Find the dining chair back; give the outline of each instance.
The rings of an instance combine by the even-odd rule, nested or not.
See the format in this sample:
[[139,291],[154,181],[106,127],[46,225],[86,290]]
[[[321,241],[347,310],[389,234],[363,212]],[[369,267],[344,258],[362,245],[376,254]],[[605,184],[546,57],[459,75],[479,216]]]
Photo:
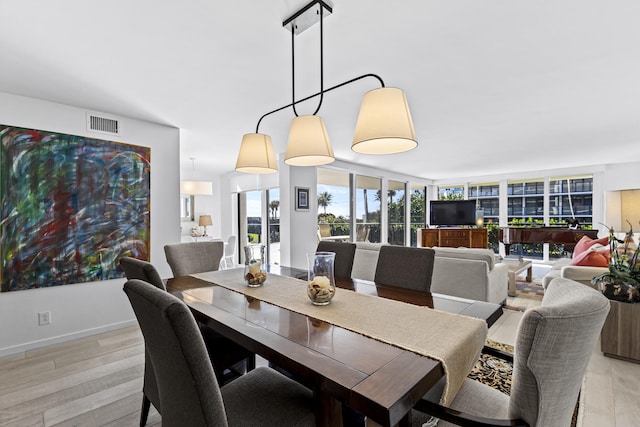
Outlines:
[[209,271],[215,271],[219,269],[220,264],[224,251],[224,241],[206,241],[204,242],[182,243],[165,245],[164,249],[167,261],[172,271],[174,277],[182,276]]
[[[210,361],[216,373],[216,379],[221,383],[236,375],[235,371],[231,371],[232,367],[237,366],[237,371],[251,370],[255,368],[255,355],[243,347],[228,339],[204,325],[199,325],[200,332],[203,337],[210,356]],[[140,425],[145,426],[151,403],[161,415],[163,413],[159,396],[156,375],[149,357],[149,353],[145,349],[145,365]],[[129,257],[125,257],[120,260],[120,264],[128,280],[135,279],[142,280],[153,285],[159,289],[166,291],[165,285],[158,272],[152,264],[148,262]],[[225,372],[230,374],[225,376]]]
[[185,304],[170,293],[164,292],[146,282],[134,279],[126,282],[124,288],[137,318],[156,374],[162,412],[162,426],[290,425],[314,425],[311,391],[280,375],[267,368],[260,368],[220,389],[203,340],[193,315]]
[[419,425],[427,420],[425,413],[440,418],[439,427],[455,425],[475,425],[468,420],[483,421],[485,425],[522,426],[566,426],[570,425],[585,372],[610,308],[609,300],[599,292],[571,279],[554,278],[545,291],[541,306],[528,309],[521,318],[516,335],[510,396],[476,381],[467,379],[448,409],[438,404],[442,388],[442,382],[419,401],[412,417],[413,423]]
[[[130,257],[123,257],[120,261],[120,267],[124,270],[126,278],[129,280],[135,279],[142,280],[153,285],[162,291],[166,291],[165,285],[155,267],[149,262]],[[155,407],[158,412],[162,414],[154,369],[147,349],[145,347],[145,364],[143,380],[143,396],[140,420],[140,426],[145,426],[151,403]]]
[[222,269],[227,269],[232,268],[235,264],[234,256],[235,256],[237,237],[236,235],[230,235],[224,247],[224,254],[220,264]]
[[334,264],[334,275],[338,277],[350,278],[352,270],[356,247],[355,243],[328,241],[320,241],[317,246],[316,252],[332,252],[336,254]]
[[130,257],[124,257],[120,259],[120,265],[124,272],[127,279],[137,279],[145,281],[161,289],[166,291],[166,287],[157,270],[152,264],[146,261]]
[[435,253],[434,249],[409,247],[390,245],[383,245],[380,249],[374,280],[377,285],[382,285],[398,287],[420,291],[430,292]]
[[544,295],[541,306],[526,311],[520,322],[515,343],[514,367],[509,412],[514,417],[522,418],[533,426],[570,425],[571,419],[588,363],[610,308],[609,301],[601,293],[572,280],[558,278],[551,282]]

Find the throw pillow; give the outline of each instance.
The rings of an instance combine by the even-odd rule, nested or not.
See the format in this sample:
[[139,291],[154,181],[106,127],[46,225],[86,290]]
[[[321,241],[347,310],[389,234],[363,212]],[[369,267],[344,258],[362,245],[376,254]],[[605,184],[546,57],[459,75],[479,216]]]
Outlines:
[[607,236],[599,239],[592,239],[587,236],[583,236],[580,240],[576,245],[573,252],[573,256],[574,258],[591,248],[591,246],[595,244],[608,245],[609,240]]
[[587,250],[576,256],[572,260],[571,265],[578,266],[604,267],[608,267],[610,259],[609,248],[602,248],[598,250]]

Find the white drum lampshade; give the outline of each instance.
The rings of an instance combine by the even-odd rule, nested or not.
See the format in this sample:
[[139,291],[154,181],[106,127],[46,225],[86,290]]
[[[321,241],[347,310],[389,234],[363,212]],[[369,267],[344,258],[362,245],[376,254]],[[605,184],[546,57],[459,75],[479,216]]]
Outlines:
[[409,108],[405,94],[401,89],[385,87],[369,91],[364,95],[359,114],[352,146],[353,151],[365,154],[389,154],[398,153],[410,150],[417,146],[414,128]]
[[212,186],[212,182],[208,181],[180,181],[180,194],[187,195],[213,195]]

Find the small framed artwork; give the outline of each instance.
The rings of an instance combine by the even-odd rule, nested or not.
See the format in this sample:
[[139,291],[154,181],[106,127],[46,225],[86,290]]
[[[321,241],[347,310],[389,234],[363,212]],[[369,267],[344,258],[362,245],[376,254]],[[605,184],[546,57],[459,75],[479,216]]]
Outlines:
[[295,187],[296,200],[295,209],[298,211],[308,211],[310,204],[309,197],[309,193],[310,189],[301,187]]

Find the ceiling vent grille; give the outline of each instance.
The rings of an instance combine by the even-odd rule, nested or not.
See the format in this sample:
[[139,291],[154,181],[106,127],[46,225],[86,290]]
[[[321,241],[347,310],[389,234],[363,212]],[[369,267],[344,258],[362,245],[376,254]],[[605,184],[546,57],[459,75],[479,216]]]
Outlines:
[[121,127],[119,121],[116,119],[92,113],[87,113],[87,127],[88,131],[98,132],[106,134],[115,135],[121,135]]

